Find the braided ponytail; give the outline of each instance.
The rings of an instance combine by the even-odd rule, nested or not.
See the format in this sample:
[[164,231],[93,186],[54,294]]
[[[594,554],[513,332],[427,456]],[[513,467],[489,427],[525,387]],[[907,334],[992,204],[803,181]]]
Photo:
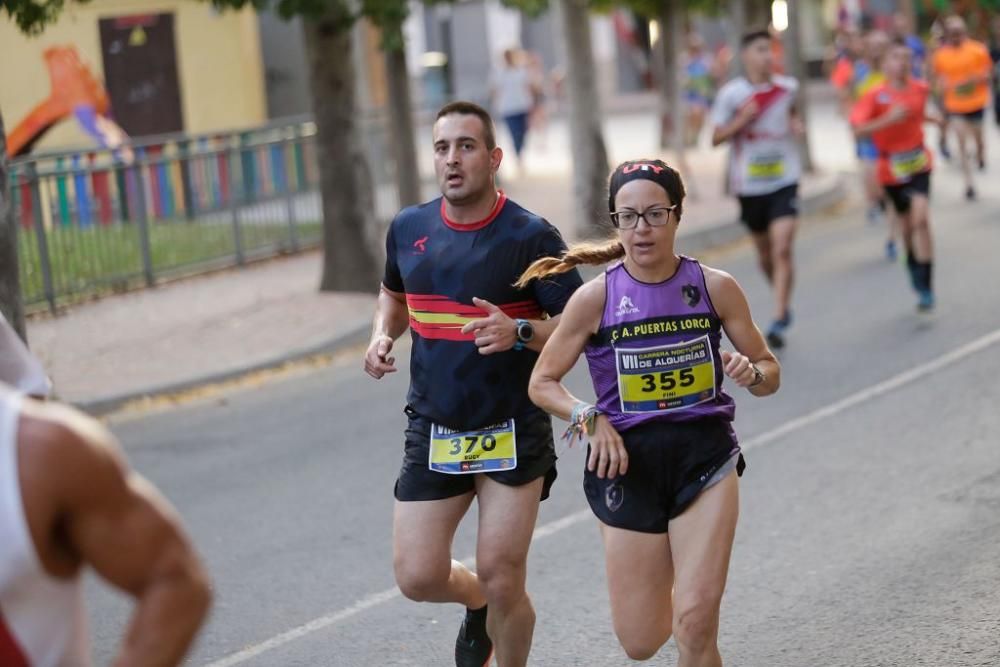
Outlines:
[[625,248],[618,239],[611,239],[603,243],[586,242],[571,246],[561,258],[545,257],[538,259],[529,266],[513,286],[521,289],[525,288],[532,280],[545,278],[550,276],[567,272],[580,265],[600,265],[625,257]]

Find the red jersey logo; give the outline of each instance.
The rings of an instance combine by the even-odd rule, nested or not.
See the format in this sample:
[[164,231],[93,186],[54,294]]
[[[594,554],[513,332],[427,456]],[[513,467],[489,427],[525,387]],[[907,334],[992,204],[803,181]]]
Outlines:
[[423,254],[426,250],[425,245],[429,237],[425,236],[414,242],[413,246],[418,254]]

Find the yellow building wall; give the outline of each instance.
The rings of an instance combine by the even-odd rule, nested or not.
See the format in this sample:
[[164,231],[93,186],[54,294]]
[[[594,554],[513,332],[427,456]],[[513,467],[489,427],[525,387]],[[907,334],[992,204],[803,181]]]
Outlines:
[[[256,15],[252,10],[217,12],[206,2],[194,0],[94,0],[85,4],[68,2],[58,21],[36,37],[25,37],[5,13],[0,21],[0,89],[0,107],[8,133],[33,108],[50,94],[50,84],[42,53],[50,46],[74,45],[83,61],[100,80],[104,79],[98,19],[134,14],[173,13],[179,87],[185,132],[196,133],[251,126],[266,121],[266,104],[264,75]],[[91,145],[92,141],[72,118],[52,128],[35,150]]]

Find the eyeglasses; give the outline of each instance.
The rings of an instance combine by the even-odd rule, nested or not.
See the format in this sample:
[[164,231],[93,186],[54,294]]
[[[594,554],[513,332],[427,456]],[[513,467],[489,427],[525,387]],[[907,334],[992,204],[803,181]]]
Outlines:
[[670,213],[676,209],[677,205],[666,207],[652,207],[642,212],[627,210],[616,212],[612,212],[610,216],[612,223],[617,229],[632,229],[637,227],[640,219],[644,219],[649,227],[657,227],[666,225],[669,220]]

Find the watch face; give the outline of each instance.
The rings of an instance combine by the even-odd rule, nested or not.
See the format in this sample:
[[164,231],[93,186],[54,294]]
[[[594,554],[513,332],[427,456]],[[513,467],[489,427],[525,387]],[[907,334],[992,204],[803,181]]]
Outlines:
[[531,323],[523,322],[518,326],[517,331],[517,335],[519,339],[525,342],[530,341],[533,337],[534,332]]

